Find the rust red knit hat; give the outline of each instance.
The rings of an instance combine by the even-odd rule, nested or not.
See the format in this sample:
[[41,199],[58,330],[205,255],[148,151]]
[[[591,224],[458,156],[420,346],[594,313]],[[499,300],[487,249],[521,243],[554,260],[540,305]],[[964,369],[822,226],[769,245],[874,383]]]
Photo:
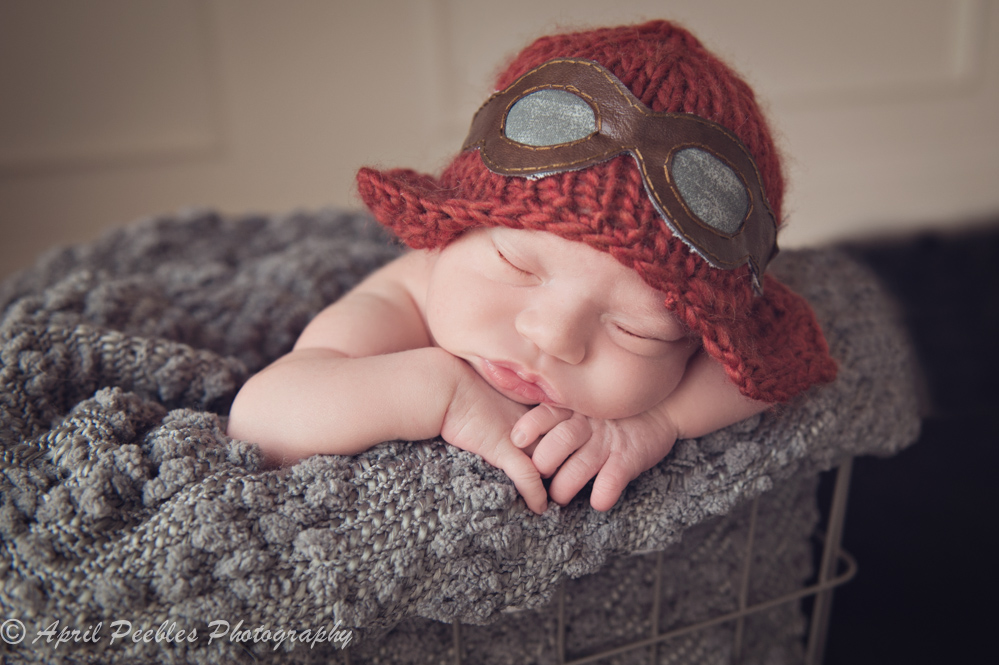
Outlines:
[[[745,396],[767,402],[785,402],[814,384],[833,381],[837,370],[809,304],[768,274],[763,276],[761,293],[754,285],[754,267],[746,263],[730,269],[715,267],[671,228],[647,192],[647,183],[634,155],[621,154],[587,167],[533,178],[500,175],[487,168],[480,149],[475,146],[457,155],[438,179],[406,169],[384,171],[362,168],[357,176],[360,195],[380,223],[393,230],[409,246],[420,249],[441,248],[469,229],[488,226],[541,230],[606,251],[635,271],[652,287],[666,294],[665,305],[702,339],[705,350],[725,367],[727,374]],[[500,76],[495,88],[506,89],[527,73],[555,59],[583,59],[607,69],[651,112],[690,114],[717,124],[735,136],[752,158],[773,222],[779,224],[784,188],[780,160],[768,128],[750,87],[685,29],[663,20],[645,24],[550,36],[539,39],[520,53]]]

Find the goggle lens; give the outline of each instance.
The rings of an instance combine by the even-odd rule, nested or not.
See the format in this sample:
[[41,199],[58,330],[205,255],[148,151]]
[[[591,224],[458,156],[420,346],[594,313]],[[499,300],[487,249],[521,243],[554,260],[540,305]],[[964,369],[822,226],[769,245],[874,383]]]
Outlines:
[[546,88],[524,95],[512,105],[506,116],[503,129],[504,135],[511,140],[524,145],[537,147],[560,145],[584,139],[597,131],[596,118],[593,108],[581,98],[569,91],[553,88]]
[[741,229],[749,210],[749,195],[743,182],[732,168],[717,157],[704,150],[690,147],[675,151],[666,167],[668,175],[675,184],[684,202],[692,214],[705,224],[724,234],[733,235]]

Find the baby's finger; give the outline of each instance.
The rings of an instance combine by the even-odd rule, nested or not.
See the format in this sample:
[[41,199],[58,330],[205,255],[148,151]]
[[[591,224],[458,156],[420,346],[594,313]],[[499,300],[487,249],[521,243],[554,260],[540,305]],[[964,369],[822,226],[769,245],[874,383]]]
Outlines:
[[573,413],[571,410],[544,404],[540,404],[523,415],[515,424],[511,432],[511,439],[520,449],[528,446],[559,423],[572,417]]
[[566,459],[584,445],[591,437],[592,431],[586,418],[580,416],[571,418],[559,423],[541,439],[532,454],[532,460],[535,466],[542,476],[547,478],[556,472]]
[[551,500],[561,505],[566,505],[601,468],[607,460],[608,453],[597,446],[587,446],[580,449],[574,454],[569,457],[557,472],[551,482],[548,493]]
[[530,459],[518,449],[515,454],[507,455],[501,466],[505,474],[513,481],[516,488],[527,504],[529,509],[538,514],[544,513],[547,508],[547,493],[540,476]]
[[595,510],[603,512],[609,510],[616,504],[625,488],[637,475],[632,473],[630,469],[623,466],[612,456],[600,470],[595,479],[591,493],[590,500],[591,505]]

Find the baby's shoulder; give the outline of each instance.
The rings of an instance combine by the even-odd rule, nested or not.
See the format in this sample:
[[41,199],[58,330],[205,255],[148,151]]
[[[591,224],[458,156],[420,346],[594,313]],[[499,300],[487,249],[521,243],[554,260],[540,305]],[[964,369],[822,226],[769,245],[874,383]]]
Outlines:
[[438,253],[421,250],[411,250],[376,271],[358,285],[357,290],[376,293],[384,297],[397,297],[403,295],[411,299],[422,310],[431,275]]
[[428,277],[440,253],[426,250],[409,250],[389,263],[382,269],[400,278],[408,279]]
[[412,251],[387,264],[364,279],[348,293],[327,307],[310,322],[296,343],[296,347],[317,347],[334,349],[353,357],[378,355],[430,345],[430,337],[427,331],[425,312],[426,292],[435,256],[425,251]]

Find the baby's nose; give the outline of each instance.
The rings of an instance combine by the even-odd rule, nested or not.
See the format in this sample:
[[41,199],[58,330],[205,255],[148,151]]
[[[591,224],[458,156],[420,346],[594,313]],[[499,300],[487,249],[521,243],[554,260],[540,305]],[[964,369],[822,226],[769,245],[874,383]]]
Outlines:
[[561,307],[533,307],[522,311],[516,318],[515,325],[518,332],[545,353],[569,364],[580,364],[586,355],[585,335],[580,315],[569,308]]

